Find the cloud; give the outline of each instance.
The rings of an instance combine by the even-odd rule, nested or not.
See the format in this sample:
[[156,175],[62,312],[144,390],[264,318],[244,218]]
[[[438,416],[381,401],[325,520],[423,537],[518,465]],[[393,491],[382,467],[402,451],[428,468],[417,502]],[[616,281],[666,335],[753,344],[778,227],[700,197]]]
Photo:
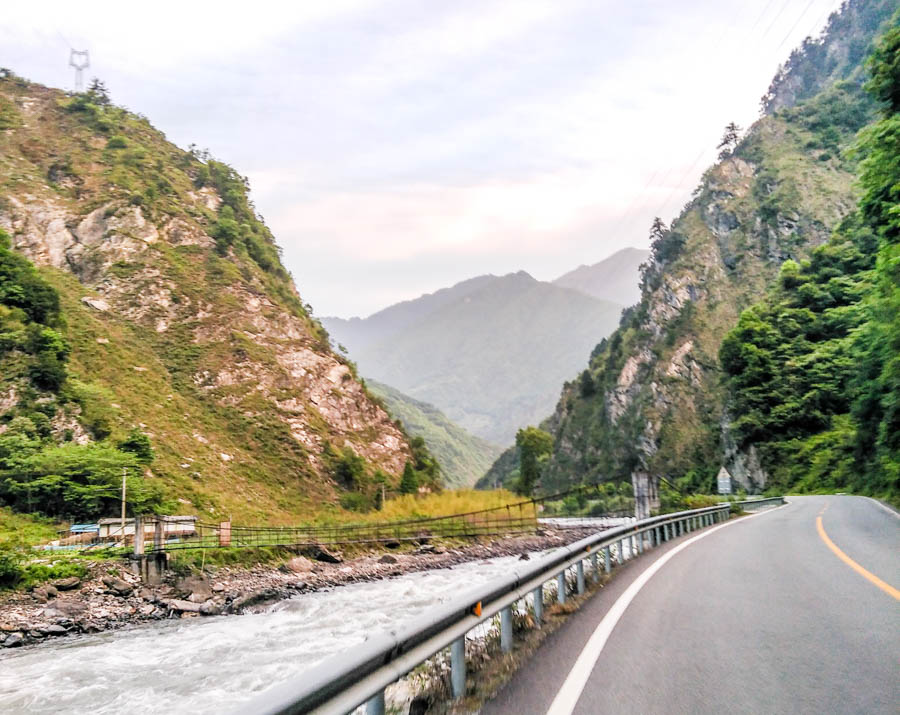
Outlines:
[[8,2],[0,31],[1,63],[32,79],[59,86],[69,85],[68,42],[90,49],[94,74],[106,80],[116,101],[145,114],[182,147],[194,141],[250,176],[255,202],[273,229],[303,294],[323,313],[369,313],[398,297],[410,297],[477,273],[525,269],[544,279],[628,245],[646,245],[646,230],[654,214],[670,221],[713,156],[723,124],[733,119],[746,126],[756,118],[757,100],[791,47],[820,25],[841,0],[812,0],[811,4],[643,0],[624,3],[613,0],[461,0],[453,3],[423,3],[419,0],[331,0],[326,3],[173,2],[166,0],[136,11],[118,2]]

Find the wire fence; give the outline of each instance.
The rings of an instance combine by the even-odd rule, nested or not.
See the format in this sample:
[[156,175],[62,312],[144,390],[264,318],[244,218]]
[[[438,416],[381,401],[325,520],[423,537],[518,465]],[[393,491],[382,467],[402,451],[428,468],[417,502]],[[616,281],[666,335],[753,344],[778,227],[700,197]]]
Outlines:
[[[335,547],[343,545],[377,543],[395,546],[405,542],[427,543],[431,539],[469,539],[481,537],[534,533],[543,525],[555,528],[613,527],[632,515],[631,511],[619,511],[600,514],[588,520],[590,524],[565,523],[569,519],[539,518],[546,502],[555,502],[575,493],[582,494],[597,489],[596,485],[583,485],[564,492],[533,498],[502,506],[456,514],[385,521],[375,521],[345,524],[288,526],[249,526],[235,525],[230,522],[212,523],[197,520],[193,517],[148,515],[126,520],[126,524],[102,524],[97,532],[89,534],[71,534],[60,539],[58,548],[85,550],[132,550],[136,553],[168,552],[191,549],[258,547]],[[553,517],[564,516],[565,512],[554,511]]]

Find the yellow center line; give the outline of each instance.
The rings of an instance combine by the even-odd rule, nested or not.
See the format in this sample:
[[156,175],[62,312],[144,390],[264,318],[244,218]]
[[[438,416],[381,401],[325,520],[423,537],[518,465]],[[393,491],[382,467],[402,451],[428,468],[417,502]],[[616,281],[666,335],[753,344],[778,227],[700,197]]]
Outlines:
[[824,529],[821,516],[818,516],[816,522],[817,528],[819,535],[823,541],[836,556],[853,569],[876,586],[896,599],[900,601],[900,591],[882,580],[861,566],[844,553],[829,537]]

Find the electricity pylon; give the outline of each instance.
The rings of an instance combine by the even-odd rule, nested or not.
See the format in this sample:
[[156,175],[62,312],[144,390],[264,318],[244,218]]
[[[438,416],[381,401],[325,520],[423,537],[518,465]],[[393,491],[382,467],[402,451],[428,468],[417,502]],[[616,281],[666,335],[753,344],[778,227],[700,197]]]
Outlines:
[[88,50],[80,51],[70,49],[70,56],[69,65],[75,69],[75,92],[83,92],[83,70],[90,66]]

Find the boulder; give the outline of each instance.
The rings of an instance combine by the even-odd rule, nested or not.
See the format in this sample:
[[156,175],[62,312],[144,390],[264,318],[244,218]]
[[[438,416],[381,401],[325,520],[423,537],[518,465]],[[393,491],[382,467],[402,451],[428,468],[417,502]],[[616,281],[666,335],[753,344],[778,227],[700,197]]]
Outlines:
[[526,560],[530,560],[530,555],[527,553],[523,553],[519,558],[519,560],[525,561]]
[[201,604],[179,599],[172,599],[167,602],[167,604],[170,610],[181,612],[195,613],[199,613],[201,609]]
[[68,630],[64,627],[60,625],[50,625],[46,626],[41,626],[40,631],[44,634],[50,636],[59,636],[67,634]]
[[6,638],[3,642],[3,647],[8,648],[19,647],[25,644],[25,636],[20,632],[14,632],[6,637]]
[[398,558],[390,554],[385,554],[378,559],[378,563],[385,564],[398,564]]
[[75,619],[85,614],[88,610],[88,606],[80,601],[72,599],[58,599],[43,610],[42,616],[49,618],[68,618]]
[[76,589],[81,585],[81,580],[77,577],[73,576],[62,579],[53,582],[52,585],[60,591],[66,591]]
[[58,590],[52,585],[48,584],[43,587],[49,598],[56,598],[58,595]]
[[189,600],[199,603],[206,601],[212,596],[212,591],[209,580],[204,574],[198,574],[179,579],[176,585],[176,587],[180,594],[188,596]]
[[214,601],[210,600],[202,604],[199,611],[202,615],[209,616],[213,616],[220,615],[223,611],[223,607]]
[[307,573],[313,570],[314,564],[308,558],[301,556],[296,556],[284,564],[285,568],[289,571],[295,573]]
[[229,606],[229,611],[233,613],[237,612],[254,605],[277,599],[279,595],[278,591],[274,589],[263,589],[265,590],[256,591],[243,595],[233,600]]
[[117,577],[111,576],[104,576],[101,580],[110,592],[118,596],[125,598],[129,597],[133,591],[133,587],[127,582]]
[[338,554],[331,552],[325,548],[319,547],[313,555],[313,558],[319,561],[329,563],[342,563],[343,561],[342,557]]

